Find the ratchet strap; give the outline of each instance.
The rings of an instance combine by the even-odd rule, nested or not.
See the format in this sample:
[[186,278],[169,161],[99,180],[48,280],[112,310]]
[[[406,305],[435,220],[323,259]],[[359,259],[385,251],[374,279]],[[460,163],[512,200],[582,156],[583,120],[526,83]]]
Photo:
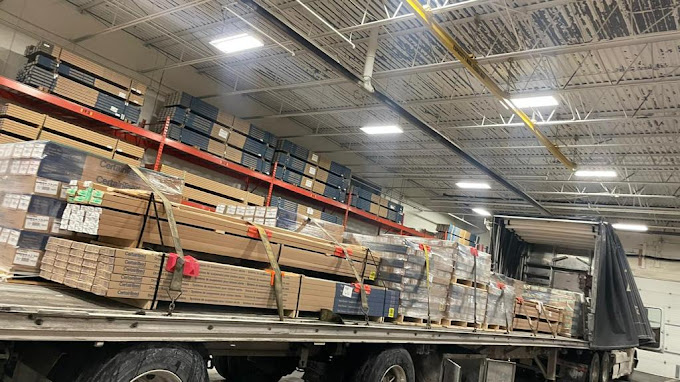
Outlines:
[[426,265],[426,276],[427,282],[426,280],[427,290],[427,328],[431,327],[431,318],[430,297],[431,293],[430,272],[430,246],[425,244],[420,243],[419,245],[420,249],[424,251],[425,255]]
[[[177,258],[168,291],[177,292],[181,295],[182,291],[182,279],[184,271],[184,255],[179,236],[176,223],[174,216],[172,204],[169,200],[148,178],[137,166],[129,165],[132,170],[152,191],[157,198],[160,198],[164,206],[166,216],[170,229],[171,235],[173,239],[173,244]],[[176,300],[179,296],[179,295],[173,299]]]
[[[250,222],[247,223],[255,229],[257,234],[262,242],[273,272],[272,277],[278,313],[281,321],[284,321],[282,274],[278,262],[271,245],[269,238],[272,233],[260,225]],[[252,229],[248,230],[252,232]]]
[[477,259],[479,255],[478,251],[475,247],[470,247],[470,253],[472,254],[474,262],[473,265],[473,294],[474,310],[473,314],[474,322],[474,327],[473,332],[476,332],[478,323],[477,318]]
[[[353,272],[358,284],[360,285],[360,292],[361,304],[362,310],[368,322],[368,314],[369,308],[366,293],[366,289],[364,286],[363,279],[358,272],[355,267],[348,251],[345,245],[338,243],[332,235],[331,235],[319,224],[315,220],[308,217],[307,219],[307,223],[312,223],[318,228],[334,243],[336,247],[336,251],[341,250],[342,256],[348,263]],[[367,253],[364,261],[367,261]]]

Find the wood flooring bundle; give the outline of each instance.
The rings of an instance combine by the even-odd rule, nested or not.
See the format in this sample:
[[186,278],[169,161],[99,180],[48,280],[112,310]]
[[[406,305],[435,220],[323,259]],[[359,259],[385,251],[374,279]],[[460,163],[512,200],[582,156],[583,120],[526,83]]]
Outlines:
[[[121,249],[54,238],[48,242],[41,266],[41,277],[102,296],[125,299],[152,300],[155,296],[157,300],[168,301],[168,289],[172,275],[166,268],[168,258],[161,253],[133,248],[125,248]],[[271,275],[268,271],[203,261],[199,261],[199,275],[194,277],[184,276],[182,282],[182,294],[177,301],[181,302],[254,308],[277,309],[276,300]],[[283,276],[283,309],[293,311],[297,306],[301,276],[293,273],[285,272]]]

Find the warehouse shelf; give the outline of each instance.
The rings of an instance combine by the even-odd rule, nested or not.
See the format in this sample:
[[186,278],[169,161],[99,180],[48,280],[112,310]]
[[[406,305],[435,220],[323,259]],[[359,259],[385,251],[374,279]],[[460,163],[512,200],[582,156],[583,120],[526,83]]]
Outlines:
[[418,231],[351,206],[351,194],[345,203],[325,197],[275,178],[276,165],[271,175],[264,174],[234,163],[174,140],[168,139],[165,135],[153,132],[99,112],[0,75],[0,97],[17,103],[26,105],[51,115],[116,137],[143,148],[149,148],[159,151],[153,168],[158,169],[164,154],[188,161],[213,170],[222,170],[242,179],[248,184],[252,181],[258,181],[269,186],[267,204],[274,188],[286,190],[295,194],[345,212],[345,225],[350,214],[402,234],[431,237]]

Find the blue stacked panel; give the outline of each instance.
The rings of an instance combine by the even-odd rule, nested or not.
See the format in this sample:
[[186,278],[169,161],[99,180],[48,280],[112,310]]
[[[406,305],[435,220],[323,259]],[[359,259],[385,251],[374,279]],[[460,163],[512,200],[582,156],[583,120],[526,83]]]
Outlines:
[[298,205],[294,202],[277,196],[273,196],[270,202],[270,206],[293,212],[297,212]]
[[283,151],[303,160],[306,161],[309,155],[309,150],[292,142],[288,140],[280,140],[277,145],[277,149]]
[[267,146],[263,158],[269,162],[272,162],[275,154],[275,149],[271,146]]
[[400,292],[398,291],[386,289],[385,291],[384,308],[383,317],[396,318],[399,312],[398,308],[399,306]]
[[160,112],[159,119],[163,124],[165,120],[169,115],[171,121],[181,125],[183,125],[187,117],[187,113],[186,109],[174,106],[175,107],[171,107],[165,108]]
[[173,95],[167,100],[165,105],[166,107],[171,106],[180,106],[185,109],[190,108],[193,97],[189,94],[184,92],[180,92],[182,93],[177,93]]
[[190,128],[198,132],[205,133],[203,134],[209,135],[211,132],[214,124],[213,122],[194,113],[191,109],[188,114],[185,122],[185,126]]
[[[336,290],[333,311],[338,314],[353,315],[364,315],[361,299],[361,292],[353,284],[341,283],[336,283]],[[391,312],[393,318],[397,314],[395,306],[393,292],[388,296],[389,291],[381,288],[373,288],[366,294],[368,305],[368,311],[366,314],[373,317],[387,317],[387,311]],[[389,302],[389,306],[393,310],[386,309],[386,302]],[[398,306],[398,298],[396,306]]]
[[342,225],[342,218],[336,215],[331,214],[326,212],[321,212],[321,220],[322,220],[336,224]]
[[219,113],[219,109],[217,107],[213,106],[198,98],[192,97],[189,103],[192,114],[193,112],[213,121],[217,119]]
[[289,154],[278,151],[275,155],[275,161],[279,163],[279,165],[288,168],[292,169],[301,173],[304,172],[306,162],[294,157]]
[[172,123],[171,123],[168,128],[167,137],[176,141],[180,141],[182,129],[181,126],[176,125]]
[[92,87],[94,87],[96,78],[88,73],[83,72],[64,63],[60,63],[58,70],[59,74]]
[[129,105],[126,105],[124,115],[125,113],[125,118],[133,123],[139,122],[139,118],[141,113],[141,107],[136,105],[131,104],[127,104]]
[[208,149],[209,139],[208,137],[192,130],[184,128],[182,129],[180,141],[188,145],[200,148],[204,151]]
[[330,168],[329,171],[338,175],[342,176],[346,178],[349,178],[351,174],[351,170],[347,167],[340,164],[336,162],[331,162]]
[[125,104],[125,100],[118,98],[102,92],[99,92],[94,108],[106,113],[120,117],[124,113],[126,105]]
[[34,61],[33,61],[36,65],[54,72],[57,67],[57,62],[53,59],[49,57],[42,55],[38,54],[40,55],[36,55]]
[[362,188],[354,184],[352,194],[357,195],[362,198],[370,201],[373,194],[371,191]]
[[268,132],[258,128],[251,124],[248,135],[267,144],[276,145],[278,139],[274,135]]
[[50,91],[53,90],[55,83],[55,79],[54,74],[42,68],[35,65],[34,63],[23,68],[19,73],[17,77],[17,80],[25,84],[35,87],[41,87],[49,89]]
[[329,172],[326,180],[326,184],[330,185],[346,190],[350,180]]
[[356,199],[356,207],[360,209],[365,211],[370,212],[371,204],[371,202],[365,199],[361,198],[355,198],[352,201],[353,203]]
[[325,187],[325,189],[323,195],[329,198],[343,202],[345,199],[344,197],[345,193],[339,189],[331,187]]
[[391,221],[397,222],[398,214],[397,212],[392,210],[388,210],[387,213],[387,219]]
[[265,160],[261,158],[258,159],[259,163],[259,167],[258,171],[268,175],[271,175],[272,163]]
[[244,142],[243,150],[259,157],[263,157],[266,152],[268,146],[266,143],[260,142],[250,137],[246,137],[245,144]]
[[296,186],[300,185],[302,181],[302,175],[296,172],[286,169],[278,170],[277,168],[276,177],[277,178],[287,183],[292,184]]

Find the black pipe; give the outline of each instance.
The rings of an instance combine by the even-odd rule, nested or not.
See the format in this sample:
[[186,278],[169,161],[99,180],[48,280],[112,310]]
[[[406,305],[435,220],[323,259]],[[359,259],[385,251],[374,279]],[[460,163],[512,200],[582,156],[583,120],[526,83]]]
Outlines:
[[[529,195],[514,185],[476,159],[447,137],[425,123],[405,109],[386,95],[376,90],[372,92],[365,91],[370,94],[379,101],[383,103],[419,129],[430,136],[437,141],[450,149],[466,161],[471,164],[496,181],[525,200],[538,209],[545,215],[552,216],[552,213],[544,207]],[[364,90],[362,79],[357,76],[312,43],[283,22],[268,10],[251,0],[240,0],[244,3],[253,8],[255,12],[270,22],[284,32],[292,39],[313,53],[340,74],[349,80],[355,83]]]

